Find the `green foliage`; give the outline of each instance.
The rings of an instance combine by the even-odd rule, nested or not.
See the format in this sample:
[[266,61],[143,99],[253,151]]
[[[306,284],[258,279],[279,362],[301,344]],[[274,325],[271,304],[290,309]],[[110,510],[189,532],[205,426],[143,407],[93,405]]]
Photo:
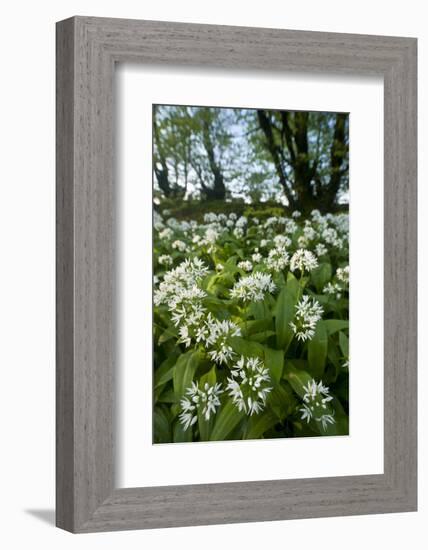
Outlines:
[[[295,221],[288,217],[272,217],[269,205],[260,219],[250,218],[240,224],[230,214],[210,215],[206,219],[195,211],[196,223],[191,225],[186,222],[169,221],[170,212],[155,220],[154,256],[155,276],[154,337],[154,367],[153,384],[154,406],[153,426],[155,443],[340,435],[348,434],[349,354],[348,286],[337,278],[336,270],[348,263],[347,228],[343,217],[324,218],[314,214],[313,218]],[[291,269],[292,256],[302,245],[304,232],[309,226],[315,231],[305,247],[315,257],[316,247],[321,244],[328,249],[320,255],[317,267]],[[263,291],[262,299],[245,299],[233,292],[245,279],[268,277],[273,286]],[[322,307],[320,318],[313,322],[313,331],[299,338],[299,321],[297,312],[305,297],[309,308],[315,303]],[[184,271],[178,272],[169,299],[158,298],[163,284],[173,278],[174,270],[196,260],[200,261],[201,275],[193,279]],[[286,234],[290,238],[286,245],[288,258],[284,266],[268,267],[271,252]],[[257,387],[262,397],[242,382],[244,370],[249,368],[248,361],[253,362],[263,375]],[[324,241],[325,228],[336,230],[341,246]],[[233,394],[234,380],[243,393],[242,402]],[[201,294],[193,301],[187,296],[196,290]],[[248,378],[256,379],[257,373],[246,370]],[[325,289],[329,284],[335,286],[334,294]],[[211,232],[215,232],[215,239],[207,239]],[[309,416],[305,407],[313,407]],[[251,262],[251,268],[246,267],[245,262]],[[255,399],[258,405],[252,410]]]

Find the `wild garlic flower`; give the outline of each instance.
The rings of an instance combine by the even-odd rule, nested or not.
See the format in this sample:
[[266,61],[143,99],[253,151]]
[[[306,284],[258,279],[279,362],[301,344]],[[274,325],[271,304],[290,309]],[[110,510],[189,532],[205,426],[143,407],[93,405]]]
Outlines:
[[296,251],[293,255],[290,261],[290,267],[291,271],[299,270],[303,273],[305,271],[311,271],[318,266],[318,261],[315,255],[311,251],[301,248]]
[[203,240],[204,244],[215,244],[215,243],[219,237],[219,232],[213,227],[209,226],[206,230],[205,233],[204,238]]
[[158,262],[160,265],[164,265],[167,266],[172,265],[173,261],[171,256],[167,254],[163,254],[165,255],[160,255],[158,258]]
[[[226,364],[232,359],[235,354],[228,341],[230,337],[241,336],[241,328],[230,320],[224,320],[220,321],[214,317],[209,312],[206,319],[193,327],[190,335],[195,339],[196,343],[203,343],[208,350],[208,355],[213,361],[219,364]],[[182,342],[185,343],[185,338],[190,336],[183,330],[184,334]]]
[[288,234],[293,234],[297,231],[298,227],[295,221],[291,219],[290,219],[285,222],[285,232]]
[[244,230],[240,227],[235,227],[234,231],[233,232],[234,236],[238,239],[242,238],[244,235]]
[[237,265],[237,267],[247,272],[250,272],[253,268],[253,266],[251,262],[247,260],[243,261],[240,261]]
[[317,236],[317,233],[311,225],[307,224],[306,224],[303,230],[305,238],[309,241],[310,241],[314,240]]
[[317,256],[320,257],[328,253],[327,247],[324,244],[320,243],[316,245],[315,250]]
[[325,229],[322,233],[322,239],[328,244],[330,244],[334,245],[334,243],[337,239],[338,238],[337,231],[333,228],[330,227]]
[[277,234],[273,239],[276,247],[281,248],[286,247],[291,245],[291,239],[285,235],[281,234]]
[[293,217],[291,218],[297,219],[301,217],[301,212],[297,210],[296,210],[294,211],[293,211],[291,215]]
[[278,222],[278,218],[274,216],[272,217],[270,217],[265,221],[264,226],[266,228],[268,228],[272,226],[277,224]]
[[322,216],[319,210],[317,209],[313,209],[311,212],[311,217],[314,222],[319,222],[322,218]]
[[245,228],[247,225],[248,221],[246,217],[245,216],[241,216],[236,222],[236,227],[241,228]]
[[297,242],[299,248],[306,248],[309,244],[309,240],[303,235],[302,235],[298,237]]
[[338,268],[336,271],[336,275],[338,279],[339,280],[345,283],[349,283],[349,265],[342,268]]
[[162,240],[170,240],[174,233],[172,229],[168,227],[164,229],[159,233],[159,238]]
[[175,249],[180,250],[178,251],[182,252],[186,251],[187,247],[186,243],[180,240],[177,240],[172,243],[172,248]]
[[210,213],[206,213],[204,216],[204,222],[207,223],[212,223],[217,221],[217,216],[215,213],[211,212]]
[[224,268],[223,264],[219,263],[217,263],[215,267],[216,271],[220,272],[220,270],[221,272]]
[[251,257],[253,262],[255,263],[259,263],[261,262],[263,258],[261,254],[258,252],[254,252]]
[[340,286],[336,283],[332,283],[330,282],[324,287],[323,292],[324,294],[333,295],[335,295],[338,300],[341,298],[342,294],[341,295],[342,290]]
[[[192,306],[198,303],[206,296],[206,292],[197,286],[209,270],[200,259],[196,258],[192,260],[187,259],[174,269],[166,273],[161,283],[154,293],[154,302],[156,306],[166,304],[171,312],[178,310],[184,306],[185,309],[188,304]],[[183,311],[183,315],[185,315],[186,311]]]
[[333,425],[335,424],[335,420],[333,415],[331,414],[324,414],[319,417],[314,418],[317,422],[321,423],[323,429],[325,432],[329,424]]
[[321,380],[317,383],[315,379],[311,379],[303,388],[305,392],[303,397],[303,401],[308,404],[316,405],[326,409],[326,405],[324,405],[333,399],[329,394],[329,387],[325,386]]
[[217,410],[221,405],[219,397],[223,391],[219,383],[212,385],[205,383],[202,390],[199,388],[196,382],[193,382],[191,386],[185,391],[186,395],[181,399],[180,403],[182,411],[179,416],[180,421],[184,426],[185,431],[197,422],[198,416],[198,412],[203,416],[206,421],[209,421],[211,416],[216,414]]
[[257,272],[251,275],[243,277],[237,282],[234,285],[230,292],[231,299],[232,298],[244,301],[242,302],[247,302],[251,301],[258,302],[263,300],[267,292],[272,293],[275,291],[276,287],[272,280],[271,275],[259,272]]
[[305,392],[302,406],[299,410],[302,420],[306,420],[308,424],[313,419],[321,424],[324,431],[326,430],[329,424],[335,424],[335,419],[328,409],[328,404],[333,398],[329,392],[329,388],[323,385],[322,381],[317,383],[314,378],[303,387]]
[[270,251],[266,260],[266,266],[271,270],[278,272],[284,270],[287,265],[289,261],[289,255],[286,250],[282,247],[278,247],[271,250]]
[[260,247],[263,248],[267,247],[269,245],[270,241],[271,240],[266,239],[262,239],[260,242]]
[[260,413],[265,407],[267,396],[272,389],[269,385],[271,381],[268,370],[260,359],[256,357],[250,357],[246,358],[241,356],[240,360],[232,367],[231,373],[231,377],[227,379],[228,383],[226,390],[228,390],[233,402],[237,407],[240,412],[243,411],[249,416]]
[[304,342],[313,338],[317,322],[322,318],[323,309],[317,300],[311,300],[309,296],[305,294],[295,307],[296,311],[294,321],[290,322],[290,326],[299,341]]

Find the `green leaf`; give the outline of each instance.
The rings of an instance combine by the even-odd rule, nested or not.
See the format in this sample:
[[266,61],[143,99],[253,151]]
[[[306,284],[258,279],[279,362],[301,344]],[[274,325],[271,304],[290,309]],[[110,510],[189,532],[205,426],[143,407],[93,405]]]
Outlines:
[[322,263],[316,268],[311,272],[311,278],[318,292],[322,292],[324,287],[330,280],[332,276],[332,269],[330,263],[325,262]]
[[226,438],[246,415],[243,411],[239,412],[238,409],[232,401],[228,400],[222,407],[217,415],[213,430],[212,430],[210,438],[211,441],[221,441],[226,439]]
[[275,324],[277,339],[277,347],[285,352],[288,348],[293,338],[294,334],[290,327],[290,323],[293,319],[295,314],[295,306],[297,302],[299,286],[297,281],[294,277],[288,279],[286,286],[281,291],[277,299],[275,314]]
[[328,319],[323,321],[324,324],[328,334],[328,336],[330,336],[336,332],[349,328],[349,321],[347,320]]
[[297,402],[292,389],[289,383],[283,380],[282,380],[280,384],[274,387],[268,398],[268,404],[277,417],[277,421],[283,421],[287,416],[293,412],[297,404]]
[[246,433],[243,439],[257,439],[261,438],[266,431],[274,426],[278,421],[276,415],[272,411],[266,410],[264,412],[257,415],[252,416],[249,421]]
[[168,341],[173,338],[177,338],[178,335],[176,330],[175,330],[171,327],[167,329],[166,329],[161,335],[158,340],[158,344],[160,345]]
[[348,357],[349,355],[349,342],[347,337],[343,332],[339,332],[339,345],[341,350],[344,357]]
[[175,393],[178,401],[185,393],[185,391],[191,384],[202,355],[197,351],[190,351],[180,356],[176,363],[173,374],[173,384]]
[[234,352],[245,357],[255,357],[264,358],[264,351],[265,347],[260,343],[246,340],[240,337],[233,337],[228,340]]
[[266,317],[266,313],[265,308],[262,302],[252,302],[248,308],[249,314],[253,316],[256,320],[262,319]]
[[261,319],[240,322],[239,325],[244,336],[255,334],[263,331],[272,329],[273,324],[271,318],[265,318]]
[[306,392],[304,388],[308,383],[312,381],[312,376],[307,372],[303,370],[296,369],[291,362],[286,360],[285,363],[285,377],[289,382],[291,386],[295,392],[299,397],[303,398]]
[[327,355],[328,343],[327,330],[322,320],[317,323],[317,324],[314,336],[312,338],[308,343],[308,370],[316,380],[321,378],[324,371]]
[[169,420],[167,414],[163,409],[159,407],[155,407],[153,415],[153,433],[154,443],[167,443],[171,442],[171,433]]
[[281,350],[276,350],[265,347],[264,350],[264,359],[265,365],[269,370],[272,380],[277,384],[279,383],[282,377],[282,373],[284,364],[284,352]]
[[276,333],[275,331],[269,330],[265,331],[254,334],[249,336],[248,338],[252,341],[263,343],[265,343],[270,337],[275,335]]
[[187,442],[191,442],[193,433],[192,432],[192,427],[190,427],[186,430],[184,430],[184,427],[179,420],[177,420],[174,427],[173,434],[174,443]]
[[163,385],[172,379],[176,361],[178,355],[174,354],[168,357],[154,372],[154,387],[155,389]]

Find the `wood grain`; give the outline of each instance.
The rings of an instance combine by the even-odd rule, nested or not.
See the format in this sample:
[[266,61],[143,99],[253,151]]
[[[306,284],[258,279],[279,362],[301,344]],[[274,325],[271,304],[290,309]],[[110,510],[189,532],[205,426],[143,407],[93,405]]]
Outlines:
[[[86,532],[359,514],[416,511],[417,492],[416,347],[416,138],[416,39],[407,38],[111,19],[76,17],[57,23],[57,525],[72,532]],[[115,211],[113,102],[115,62],[197,67],[204,70],[277,72],[292,71],[384,76],[385,110],[384,237],[384,326],[385,414],[384,435],[385,463],[383,475],[123,489],[114,488],[115,430],[114,409],[115,387]]]

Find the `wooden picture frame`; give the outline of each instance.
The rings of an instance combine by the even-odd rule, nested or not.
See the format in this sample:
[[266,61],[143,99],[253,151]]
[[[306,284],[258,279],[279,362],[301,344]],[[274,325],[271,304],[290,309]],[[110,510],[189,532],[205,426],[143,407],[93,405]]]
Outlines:
[[[73,532],[84,532],[291,519],[312,517],[414,511],[417,506],[417,415],[416,234],[417,86],[416,39],[410,38],[342,34],[83,17],[75,17],[57,23],[57,448],[57,526]],[[384,462],[384,474],[341,477],[118,489],[114,485],[115,449],[114,417],[115,317],[115,215],[113,97],[114,68],[116,62],[125,62],[265,71],[334,72],[341,74],[381,75],[384,80]]]

